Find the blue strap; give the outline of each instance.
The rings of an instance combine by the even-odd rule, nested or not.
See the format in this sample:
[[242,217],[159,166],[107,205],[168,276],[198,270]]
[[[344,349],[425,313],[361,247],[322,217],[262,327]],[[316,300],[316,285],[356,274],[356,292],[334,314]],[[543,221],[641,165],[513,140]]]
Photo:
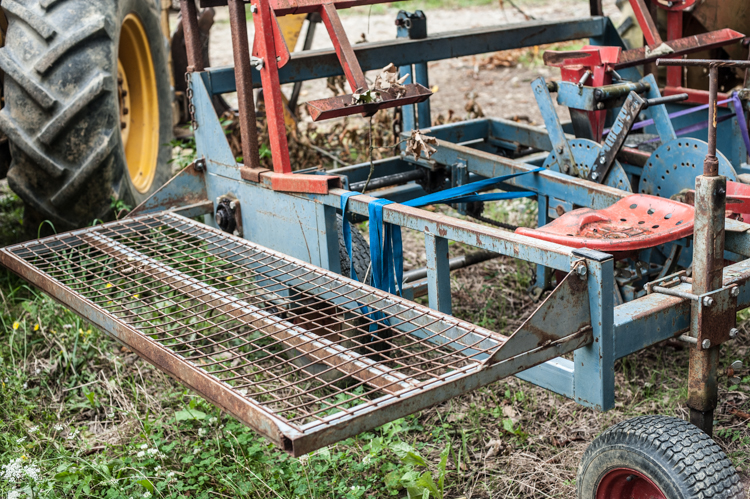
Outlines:
[[342,231],[349,260],[350,276],[351,279],[358,281],[352,256],[352,251],[351,230],[349,222],[346,215],[347,206],[349,197],[361,194],[358,192],[346,191],[341,197],[342,225]]
[[[350,272],[350,276],[353,280],[358,281],[352,256],[351,227],[346,215],[347,206],[349,197],[361,194],[358,192],[353,192],[349,191],[344,193],[341,197],[342,223],[342,231],[349,260]],[[358,303],[361,313],[367,316],[372,322],[369,327],[369,333],[375,333],[378,329],[381,322],[387,327],[391,325],[383,313],[379,311],[373,312],[365,305],[361,305]],[[371,245],[371,259],[372,257],[372,243]],[[399,229],[399,239],[400,237],[400,227]]]
[[393,294],[400,294],[403,280],[403,265],[401,227],[383,223],[383,207],[394,202],[386,199],[377,199],[369,203],[368,208],[370,219],[369,223],[370,245],[373,285],[375,287]]
[[[494,187],[503,182],[516,177],[544,170],[543,166],[535,169],[497,177],[486,179],[430,194],[402,203],[404,206],[417,207],[433,204],[440,204],[466,202],[479,199],[462,199],[463,196],[472,195],[476,194],[478,191]],[[526,191],[521,192],[497,193],[486,195],[485,200],[511,199],[521,197],[527,197],[535,195],[537,193]],[[493,197],[496,199],[489,199]]]
[[733,104],[735,112],[737,117],[738,123],[746,148],[749,154],[750,152],[750,136],[748,132],[748,126],[745,117],[745,110],[742,102],[739,97],[739,92],[734,92],[732,96]]

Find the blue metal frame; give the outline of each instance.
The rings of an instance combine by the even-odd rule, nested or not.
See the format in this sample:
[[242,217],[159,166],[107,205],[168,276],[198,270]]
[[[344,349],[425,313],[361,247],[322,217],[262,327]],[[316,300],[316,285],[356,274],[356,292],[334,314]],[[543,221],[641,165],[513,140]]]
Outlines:
[[[383,208],[383,221],[424,233],[427,259],[427,281],[405,289],[405,297],[426,286],[430,307],[450,314],[451,308],[448,251],[449,240],[531,262],[539,267],[537,285],[548,285],[551,270],[569,271],[579,262],[584,261],[594,342],[574,352],[574,361],[558,358],[522,372],[518,377],[573,399],[583,405],[604,410],[614,407],[614,361],[689,329],[689,303],[662,295],[650,295],[616,306],[614,300],[614,260],[608,256],[579,255],[571,248],[393,203]],[[339,271],[338,237],[334,219],[344,190],[334,189],[325,195],[278,193],[268,186],[243,180],[213,107],[211,96],[235,90],[233,68],[218,68],[191,75],[197,122],[196,139],[198,156],[206,162],[203,174],[175,182],[150,202],[149,209],[159,209],[202,183],[210,202],[230,193],[241,202],[244,237],[264,246],[333,271]],[[498,119],[482,119],[430,128],[430,135],[439,139],[437,152],[428,159],[391,158],[376,163],[375,177],[408,171],[418,165],[433,169],[443,166],[463,177],[452,180],[456,183],[532,170],[540,164],[544,155],[537,154],[515,160],[487,151],[501,148],[513,154],[525,145],[541,151],[551,151],[554,145],[567,145],[566,127],[551,140],[549,130]],[[592,43],[613,43],[617,34],[607,18],[589,18],[582,21],[539,23],[438,35],[419,40],[403,39],[398,53],[387,44],[367,44],[355,47],[363,70],[381,68],[391,61],[402,68],[414,66],[413,78],[427,86],[427,61],[591,36]],[[606,208],[629,193],[553,171],[545,171],[508,180],[504,188],[529,190],[538,194],[540,226],[556,215],[556,207],[588,206],[597,209]],[[282,83],[336,75],[342,71],[333,52],[312,51],[294,56],[280,74]],[[727,251],[750,257],[750,227],[736,222],[741,231],[727,231]],[[377,192],[378,196],[401,202],[424,194],[422,188],[413,183]],[[423,106],[416,111],[403,108],[404,130],[429,127],[429,107]],[[674,130],[662,105],[648,110],[663,137],[673,136]],[[349,198],[349,212],[365,219],[374,196],[359,195]],[[363,181],[369,171],[369,163],[333,170],[352,182]],[[725,270],[726,276],[739,275],[743,284],[750,276],[750,264],[743,261]],[[750,305],[750,289],[743,285],[739,301],[742,308]],[[659,93],[649,76],[653,93]]]

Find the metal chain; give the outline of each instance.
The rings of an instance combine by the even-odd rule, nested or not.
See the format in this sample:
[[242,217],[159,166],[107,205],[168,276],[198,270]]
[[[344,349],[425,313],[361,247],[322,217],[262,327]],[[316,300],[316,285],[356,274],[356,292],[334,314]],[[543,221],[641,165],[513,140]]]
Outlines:
[[193,103],[193,91],[191,83],[190,73],[185,73],[185,77],[187,92],[188,106],[188,110],[190,117],[191,125],[194,132],[198,127],[198,123],[195,117],[195,107]]

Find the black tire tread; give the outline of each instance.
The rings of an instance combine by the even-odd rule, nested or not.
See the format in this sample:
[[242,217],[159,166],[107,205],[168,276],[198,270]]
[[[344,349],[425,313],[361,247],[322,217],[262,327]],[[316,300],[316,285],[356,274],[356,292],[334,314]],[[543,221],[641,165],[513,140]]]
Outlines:
[[[370,277],[367,273],[370,263],[369,245],[357,228],[351,224],[352,252],[352,258],[356,274],[361,283],[367,274],[367,280],[366,284],[370,284]],[[350,267],[349,258],[343,234],[342,216],[337,214],[337,225],[341,274],[346,277],[350,277]]]
[[603,432],[589,447],[585,452],[579,468],[579,487],[582,482],[581,477],[587,463],[601,448],[619,444],[637,447],[652,455],[660,456],[677,475],[676,480],[688,486],[690,499],[744,499],[745,497],[739,477],[730,460],[717,444],[706,434],[690,423],[677,418],[662,416],[639,416],[617,424]]

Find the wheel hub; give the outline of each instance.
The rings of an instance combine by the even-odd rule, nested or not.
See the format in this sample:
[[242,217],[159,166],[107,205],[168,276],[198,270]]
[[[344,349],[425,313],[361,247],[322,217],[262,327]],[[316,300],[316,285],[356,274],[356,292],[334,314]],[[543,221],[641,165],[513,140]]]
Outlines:
[[624,468],[619,468],[610,471],[604,475],[600,482],[596,492],[596,499],[667,499],[665,495],[656,485],[652,480],[642,473],[632,469]]
[[120,125],[123,145],[129,173],[134,187],[141,193],[147,193],[152,185],[156,170],[159,147],[159,111],[155,72],[149,43],[146,31],[139,17],[132,13],[123,19],[118,52],[118,93]]

